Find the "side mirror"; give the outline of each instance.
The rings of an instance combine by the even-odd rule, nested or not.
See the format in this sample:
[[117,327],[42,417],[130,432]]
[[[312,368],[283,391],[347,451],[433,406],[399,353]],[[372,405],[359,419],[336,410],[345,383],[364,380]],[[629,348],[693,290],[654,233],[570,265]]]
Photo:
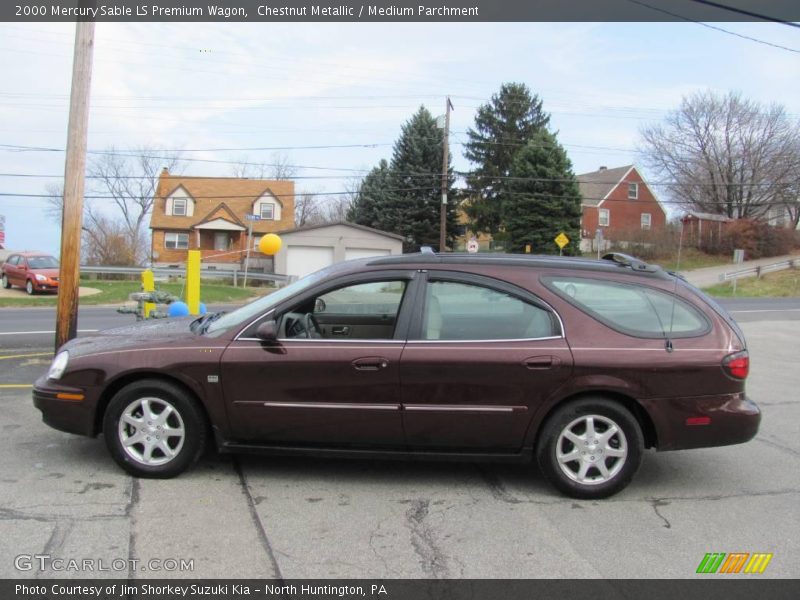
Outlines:
[[267,342],[275,342],[277,339],[277,324],[275,320],[269,320],[261,323],[257,328],[255,334],[257,338]]

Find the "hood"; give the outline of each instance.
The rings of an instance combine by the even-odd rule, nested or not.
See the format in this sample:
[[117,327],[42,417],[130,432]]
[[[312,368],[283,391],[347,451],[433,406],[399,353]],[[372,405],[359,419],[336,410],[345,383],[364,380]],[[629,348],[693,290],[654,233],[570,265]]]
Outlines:
[[162,347],[173,344],[184,344],[189,340],[193,340],[197,337],[190,329],[191,322],[197,318],[192,316],[172,319],[156,319],[138,322],[133,324],[101,331],[92,335],[73,339],[58,350],[68,350],[71,356],[77,357],[82,355],[152,346],[157,347]]
[[57,279],[59,276],[59,268],[43,268],[41,269],[32,269],[29,271],[35,274],[40,274],[52,279]]

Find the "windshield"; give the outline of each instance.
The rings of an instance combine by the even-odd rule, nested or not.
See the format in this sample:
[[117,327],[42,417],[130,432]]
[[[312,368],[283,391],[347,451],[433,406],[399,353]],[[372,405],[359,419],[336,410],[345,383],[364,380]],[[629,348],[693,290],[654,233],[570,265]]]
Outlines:
[[331,267],[316,272],[256,300],[234,311],[227,313],[208,323],[205,333],[212,336],[217,333],[235,326],[243,326],[289,297],[301,292],[327,277]]
[[37,256],[33,257],[29,257],[27,260],[29,268],[36,269],[57,268],[59,267],[59,263],[57,259],[51,256]]

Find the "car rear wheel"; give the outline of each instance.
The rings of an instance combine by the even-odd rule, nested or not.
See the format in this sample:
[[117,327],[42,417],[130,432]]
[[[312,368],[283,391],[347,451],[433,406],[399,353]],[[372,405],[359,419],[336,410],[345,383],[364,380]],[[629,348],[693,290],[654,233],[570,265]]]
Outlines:
[[538,441],[536,454],[539,466],[546,478],[559,490],[572,497],[584,499],[596,499],[610,496],[618,492],[628,485],[638,469],[642,458],[644,443],[640,425],[630,411],[617,402],[604,398],[585,398],[570,403],[558,409],[545,423]]
[[11,285],[5,273],[2,277],[2,284],[3,288],[7,289],[11,289]]
[[193,464],[202,453],[206,442],[206,430],[204,414],[196,401],[177,385],[157,380],[145,380],[130,384],[119,391],[110,401],[104,417],[104,436],[111,455],[122,468],[135,476],[154,478],[167,478],[176,476]]
[[33,283],[31,280],[27,280],[26,285],[26,291],[28,295],[33,295],[35,291],[34,288]]

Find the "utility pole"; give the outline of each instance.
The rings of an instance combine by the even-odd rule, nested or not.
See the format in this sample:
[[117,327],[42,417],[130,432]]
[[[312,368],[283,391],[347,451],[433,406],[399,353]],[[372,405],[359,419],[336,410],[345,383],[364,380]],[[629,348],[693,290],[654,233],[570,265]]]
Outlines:
[[77,335],[77,318],[83,199],[84,193],[90,89],[94,38],[94,22],[77,22],[75,40],[64,183],[64,203],[62,221],[60,275],[57,311],[55,343],[55,350]]
[[446,105],[445,122],[443,140],[443,163],[441,183],[441,199],[442,199],[440,211],[440,240],[439,249],[440,253],[446,251],[446,228],[447,206],[448,173],[449,153],[449,139],[450,111],[453,107],[449,97],[446,97]]

